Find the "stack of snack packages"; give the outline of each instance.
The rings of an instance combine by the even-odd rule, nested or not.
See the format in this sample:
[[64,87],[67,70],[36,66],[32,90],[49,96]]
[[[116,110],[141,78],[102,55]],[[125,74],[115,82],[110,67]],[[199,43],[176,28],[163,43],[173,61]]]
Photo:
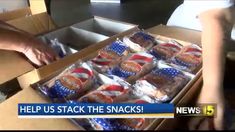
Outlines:
[[[63,98],[69,102],[76,103],[169,103],[190,81],[200,68],[202,61],[202,52],[200,47],[194,44],[184,46],[173,40],[166,41],[162,41],[150,34],[142,30],[139,30],[127,36],[120,38],[98,51],[98,54],[85,62],[78,62],[64,70],[62,73],[53,79],[38,87],[49,97],[53,99]],[[110,118],[93,118],[87,119],[86,123],[82,122],[84,127],[91,130],[142,130],[146,128],[153,119],[135,118],[124,118],[120,119]],[[81,120],[76,119],[77,122],[81,124]]]

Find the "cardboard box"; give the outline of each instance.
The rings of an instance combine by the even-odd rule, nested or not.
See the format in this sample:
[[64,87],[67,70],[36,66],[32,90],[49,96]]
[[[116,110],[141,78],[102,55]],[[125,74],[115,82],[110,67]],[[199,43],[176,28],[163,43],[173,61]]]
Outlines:
[[41,34],[46,32],[51,31],[57,28],[57,27],[50,16],[45,12],[44,12],[42,13],[41,13],[33,15],[22,17],[15,19],[7,21],[7,23],[16,27],[31,34],[36,35]]
[[6,12],[2,13],[0,13],[0,20],[4,21],[9,24],[15,26],[15,27],[30,33],[34,35],[36,35],[53,30],[53,29],[57,28],[56,24],[54,23],[52,19],[47,13],[46,6],[44,2],[44,0],[29,0],[29,2],[30,6],[24,8]]
[[[17,100],[17,103],[29,103],[42,102],[46,102],[46,99],[41,96],[29,86],[29,85],[41,80],[55,76],[58,72],[62,70],[67,66],[73,63],[79,59],[81,60],[85,60],[93,56],[95,56],[97,51],[106,45],[113,41],[118,37],[122,38],[121,37],[131,33],[132,32],[138,30],[135,28],[122,33],[118,34],[103,41],[94,45],[89,46],[88,48],[84,49],[79,52],[64,58],[59,61],[55,62],[50,65],[34,70],[18,78],[19,81],[22,88],[24,88],[21,93],[17,94],[18,98],[14,98],[8,100],[8,104]],[[176,104],[187,103],[195,96],[195,91],[200,90],[200,86],[202,82],[201,69],[196,75],[196,76],[182,91],[181,89],[180,93],[170,102]],[[157,35],[161,35],[165,38],[169,37],[172,38],[179,37],[179,41],[183,43],[182,39],[183,39],[186,34],[195,34],[195,32],[190,30],[186,30],[173,27],[169,27],[162,25],[160,25],[147,30],[149,33]],[[170,128],[165,123],[169,123],[170,119],[155,119],[145,130],[163,129]],[[24,120],[18,119],[13,121],[22,122],[26,122],[21,126],[13,126],[15,130],[19,128],[22,129],[27,129],[29,124]],[[8,108],[11,111],[16,111],[16,108],[9,105]],[[197,37],[191,39],[191,41],[197,42],[201,41]],[[27,94],[31,94],[31,92],[36,92],[32,94],[35,96],[29,99]],[[42,126],[37,128],[31,127],[31,129],[46,128],[42,123]],[[74,126],[69,127],[69,129],[83,129],[79,127],[78,128],[74,128],[75,124]],[[56,127],[52,128],[53,127],[48,127],[48,129],[56,129]],[[2,129],[7,129],[7,127],[3,125]],[[66,119],[61,119],[64,121],[71,122]],[[168,31],[174,31],[174,33],[167,34],[170,32]],[[34,122],[34,119],[27,119],[32,121],[30,122]],[[17,112],[15,114],[10,116],[17,116]],[[65,124],[62,128],[66,128]],[[23,92],[25,97],[22,96]],[[200,35],[200,33],[197,34]],[[46,120],[43,121],[46,122]],[[3,115],[6,116],[8,115]]]
[[[32,34],[35,35],[49,31],[56,28],[56,26],[53,21],[51,17],[46,13],[46,9],[45,5],[44,0],[31,0],[29,1],[31,6],[29,7],[24,8],[2,13],[0,15],[0,20],[7,22],[7,23],[16,27]],[[16,52],[12,51],[8,51],[0,50],[0,55],[1,53],[0,60],[1,65],[0,68],[0,73],[2,73],[0,76],[0,84],[1,84],[9,80],[21,75],[34,69],[34,68],[27,60],[26,62],[26,58]]]

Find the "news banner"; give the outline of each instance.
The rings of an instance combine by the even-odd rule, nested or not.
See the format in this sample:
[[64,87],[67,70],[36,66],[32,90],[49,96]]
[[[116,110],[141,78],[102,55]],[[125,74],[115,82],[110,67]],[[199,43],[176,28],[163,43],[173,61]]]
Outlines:
[[61,104],[49,103],[41,104],[18,104],[18,117],[21,118],[131,118],[173,118],[179,116],[203,116],[212,117],[216,116],[216,104],[202,104],[195,106],[191,107],[181,106],[175,106],[172,104],[130,104],[126,103],[116,104],[112,104],[78,103],[67,103]]

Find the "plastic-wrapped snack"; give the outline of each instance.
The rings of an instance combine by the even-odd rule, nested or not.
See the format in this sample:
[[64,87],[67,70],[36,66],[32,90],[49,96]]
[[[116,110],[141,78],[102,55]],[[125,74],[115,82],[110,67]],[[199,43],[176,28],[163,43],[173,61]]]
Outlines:
[[142,78],[136,81],[136,82],[133,86],[135,90],[134,91],[136,95],[140,96],[145,95],[149,96],[154,99],[158,102],[164,102],[168,101],[174,97],[187,83],[187,82],[191,79],[182,72],[174,68],[169,67],[167,68],[157,68],[155,69],[150,73],[146,75]]
[[63,44],[58,41],[58,39],[54,38],[56,39],[50,40],[50,46],[56,51],[59,56],[59,57],[64,58],[62,57],[66,56],[66,52],[64,47]]
[[140,128],[144,125],[145,121],[145,119],[144,118],[140,118],[124,119],[120,119],[104,118],[91,118],[90,121],[92,125],[95,130],[140,130]]
[[[114,119],[106,118],[92,118],[91,120],[90,118],[93,127],[95,128],[93,129],[106,130],[142,130],[150,123],[151,119],[139,118],[112,118]],[[130,100],[126,102],[122,102],[125,103],[141,103],[139,104],[148,103],[153,103],[154,101],[150,98],[147,96],[143,96],[143,97]]]
[[118,40],[117,40],[99,51],[98,55],[89,62],[94,68],[95,69],[99,72],[103,73],[107,71],[110,67],[112,67],[117,64],[121,61],[123,56],[125,56],[129,53],[129,49],[122,41]]
[[183,70],[184,70],[191,73],[196,73],[202,63],[202,51],[200,47],[196,45],[192,44],[193,45],[186,46],[174,57],[172,58],[171,63],[174,66],[176,66]]
[[145,74],[151,71],[153,68],[155,64],[154,57],[151,55],[147,53],[143,52],[139,53],[132,54],[130,57],[127,58],[118,65],[115,67],[109,70],[108,75],[111,76],[117,76],[121,78],[126,80],[126,81],[130,82],[134,81]]
[[95,83],[95,77],[91,68],[85,63],[78,64],[76,63],[66,69],[60,74],[56,77],[43,84],[38,86],[38,87],[41,91],[52,99],[64,99],[62,98],[68,99],[77,98],[93,87]]
[[129,98],[129,94],[131,89],[129,87],[116,84],[105,84],[101,86],[98,89],[91,92],[86,95],[85,95],[78,100],[78,102],[80,102],[87,103],[85,102],[92,103],[115,103],[127,100]]
[[159,60],[167,60],[173,57],[174,56],[181,50],[182,46],[177,43],[169,42],[165,43],[162,43],[155,46],[150,50],[150,54],[151,54]]
[[130,47],[130,49],[134,52],[136,52],[145,51],[149,49],[153,46],[155,45],[155,38],[152,36],[148,34],[143,32],[144,31],[139,31],[129,36],[125,36],[123,39],[123,42]]

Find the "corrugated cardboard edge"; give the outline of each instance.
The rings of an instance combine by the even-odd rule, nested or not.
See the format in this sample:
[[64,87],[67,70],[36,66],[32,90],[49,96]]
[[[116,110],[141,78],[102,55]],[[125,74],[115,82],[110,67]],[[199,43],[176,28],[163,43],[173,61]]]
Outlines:
[[35,35],[46,32],[50,31],[57,28],[56,24],[53,21],[51,17],[45,12],[42,13],[30,16],[20,18],[8,21],[6,22],[9,24],[14,26],[18,28],[34,35]]
[[17,79],[19,83],[21,88],[23,89],[29,87],[29,86],[31,83],[39,81],[40,79],[38,72],[38,71],[39,70],[35,69],[31,71],[26,73],[23,75],[18,77]]

